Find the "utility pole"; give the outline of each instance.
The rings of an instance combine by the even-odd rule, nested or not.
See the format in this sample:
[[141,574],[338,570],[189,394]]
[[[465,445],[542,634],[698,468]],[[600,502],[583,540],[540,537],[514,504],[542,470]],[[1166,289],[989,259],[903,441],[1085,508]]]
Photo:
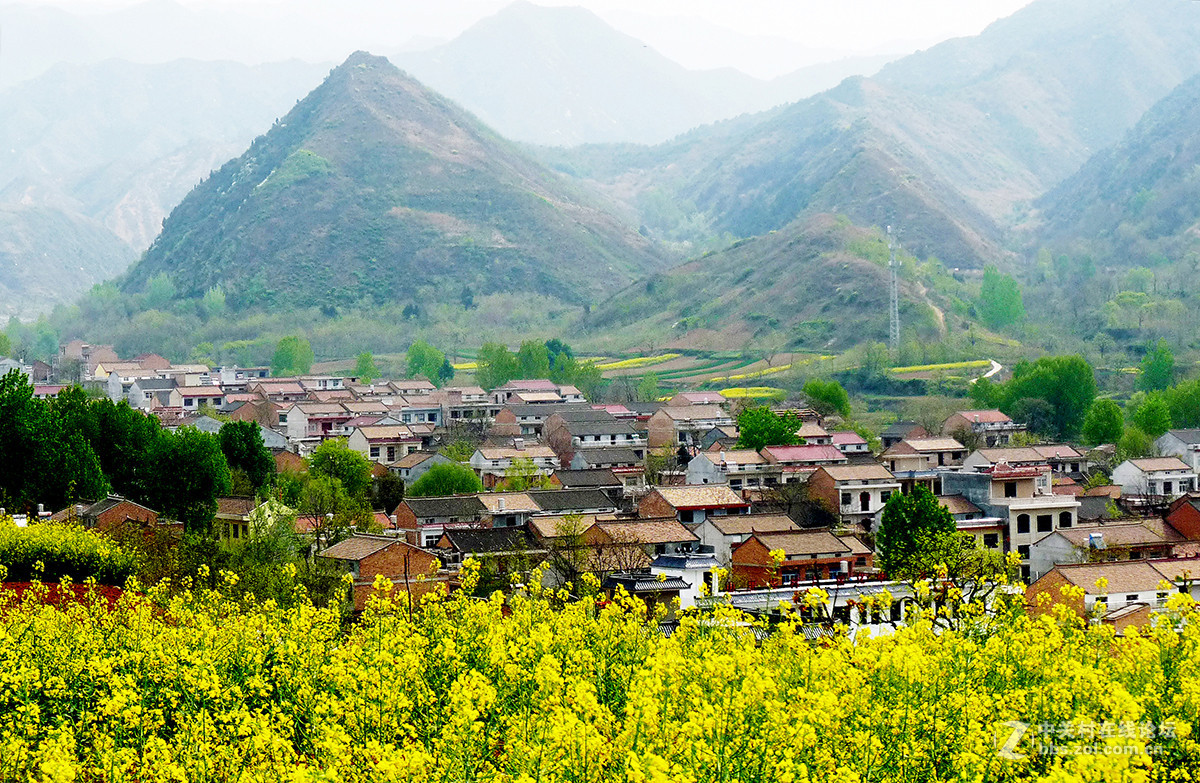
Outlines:
[[888,238],[890,285],[890,317],[889,340],[891,350],[894,354],[898,352],[900,344],[899,296],[898,287],[898,264],[896,256],[896,243],[893,235],[892,226],[888,225],[886,229]]

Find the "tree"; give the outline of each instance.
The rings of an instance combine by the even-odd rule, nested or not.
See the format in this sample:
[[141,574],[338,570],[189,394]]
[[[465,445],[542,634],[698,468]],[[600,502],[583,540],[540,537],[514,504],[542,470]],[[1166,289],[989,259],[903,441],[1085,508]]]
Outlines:
[[404,480],[390,471],[384,475],[374,479],[372,487],[372,507],[390,514],[404,499],[405,489]]
[[1053,436],[1057,431],[1054,408],[1045,400],[1038,398],[1022,398],[1012,406],[1010,415],[1016,421],[1026,424],[1028,432],[1032,435],[1044,438]]
[[1117,464],[1129,459],[1136,459],[1150,456],[1154,450],[1154,441],[1151,437],[1136,426],[1127,426],[1117,446],[1114,458]]
[[480,479],[470,467],[464,465],[451,463],[434,465],[409,488],[408,495],[412,497],[427,497],[477,493],[483,489]]
[[825,381],[815,378],[806,382],[802,390],[815,410],[823,414],[837,413],[846,418],[850,418],[851,410],[848,394],[839,382],[835,380]]
[[430,379],[439,387],[443,386],[453,380],[455,373],[453,366],[448,359],[444,359],[440,368],[439,368],[435,379]]
[[516,356],[518,377],[528,379],[535,379],[548,378],[550,371],[550,363],[548,350],[545,344],[530,340],[522,342]]
[[489,342],[482,345],[477,355],[476,380],[480,386],[486,390],[498,388],[517,376],[518,366],[516,357],[502,344]]
[[993,266],[987,266],[984,272],[979,307],[981,317],[986,325],[993,329],[1000,329],[1018,322],[1024,318],[1025,312],[1019,286],[1013,278],[1000,272]]
[[1174,378],[1175,359],[1169,345],[1165,339],[1159,339],[1155,346],[1147,350],[1140,364],[1140,374],[1137,380],[1137,388],[1147,391],[1159,391],[1167,389],[1171,384]]
[[368,352],[363,352],[357,356],[354,374],[364,383],[370,383],[380,377],[380,373],[374,361],[372,353]]
[[310,372],[315,357],[308,340],[298,336],[289,336],[281,339],[277,346],[271,362],[271,371],[274,376],[291,376],[305,374]]
[[299,504],[301,512],[309,521],[309,532],[317,540],[318,549],[329,547],[346,537],[350,528],[359,522],[362,516],[362,507],[351,497],[338,479],[327,475],[313,475],[304,483]]
[[1114,444],[1120,441],[1124,428],[1123,417],[1119,406],[1113,400],[1105,399],[1099,399],[1094,402],[1085,418],[1082,430],[1082,435],[1085,443],[1092,446],[1110,443]]
[[208,535],[217,509],[217,498],[228,495],[231,488],[230,471],[217,436],[191,427],[183,427],[173,433],[164,432],[158,440],[153,462],[157,469],[152,491],[156,498],[155,507],[168,517],[182,523],[186,532],[195,534]]
[[975,380],[969,387],[969,395],[976,408],[983,410],[998,409],[1002,403],[1004,394],[1003,386],[994,382],[990,379],[981,377]]
[[167,306],[177,293],[175,286],[166,272],[161,272],[148,279],[143,297],[143,303],[146,309],[161,309]]
[[1174,427],[1189,428],[1200,427],[1200,379],[1183,382],[1166,390],[1165,397],[1170,408],[1172,423]]
[[423,376],[432,382],[436,382],[440,370],[446,358],[443,352],[422,340],[417,340],[409,348],[406,355],[407,373],[409,377]]
[[1035,398],[1046,400],[1054,409],[1054,423],[1057,437],[1068,440],[1077,438],[1085,417],[1096,397],[1097,387],[1094,372],[1089,363],[1079,355],[1041,357],[1035,362],[1021,361],[1013,369],[1013,376],[1004,387],[1004,400],[1000,409],[1011,415],[1014,406],[1020,399]]
[[958,539],[956,524],[951,514],[927,488],[917,484],[909,494],[894,492],[885,505],[876,539],[876,563],[881,570],[893,578],[908,579],[935,572],[939,564],[937,556],[947,543],[946,538]]
[[228,422],[222,425],[218,433],[222,452],[231,471],[243,474],[251,487],[257,492],[268,485],[275,473],[275,462],[269,450],[265,447],[259,425],[251,420],[242,422]]
[[501,491],[512,491],[517,492],[529,489],[542,489],[550,487],[549,477],[541,473],[532,459],[526,458],[513,459],[511,466],[506,471],[503,479],[497,489]]
[[345,438],[332,438],[321,443],[309,458],[309,469],[311,474],[336,478],[344,488],[349,497],[358,503],[366,505],[372,479],[372,469],[370,461],[363,455],[349,448]]
[[1152,439],[1157,438],[1169,430],[1172,425],[1170,409],[1163,395],[1159,393],[1145,394],[1139,391],[1130,402],[1131,410],[1131,419],[1134,425]]
[[794,445],[802,442],[797,433],[803,423],[798,415],[791,411],[776,415],[767,405],[747,408],[737,415],[739,433],[738,448],[752,449],[757,451],[766,446],[783,445]]
[[647,372],[640,380],[637,386],[635,394],[637,401],[648,402],[652,402],[658,400],[662,393],[658,383],[658,378],[656,373],[652,372]]
[[555,338],[545,342],[551,369],[553,371],[558,365],[561,360],[574,358],[573,350],[570,346],[559,339]]
[[0,357],[7,357],[11,355],[12,351],[12,345],[10,340],[4,332],[0,331]]

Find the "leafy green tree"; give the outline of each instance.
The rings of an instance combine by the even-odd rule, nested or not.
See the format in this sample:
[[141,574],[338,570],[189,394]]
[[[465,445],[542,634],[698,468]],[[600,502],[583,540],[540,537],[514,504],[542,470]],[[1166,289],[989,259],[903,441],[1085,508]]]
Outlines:
[[218,433],[222,452],[231,471],[244,475],[250,486],[257,492],[268,486],[275,474],[275,462],[269,450],[265,447],[259,425],[251,420],[241,422],[228,422],[222,425]]
[[893,493],[885,505],[876,539],[876,565],[892,578],[909,579],[934,572],[941,563],[935,561],[950,537],[958,538],[956,524],[951,514],[927,488],[917,485],[910,494]]
[[372,469],[370,461],[363,455],[349,448],[345,438],[332,438],[324,441],[315,449],[309,460],[310,475],[334,478],[338,480],[351,499],[359,503],[366,503],[372,480]]
[[408,490],[408,495],[412,497],[428,497],[481,492],[483,488],[480,479],[470,467],[458,463],[432,465]]
[[1119,442],[1124,430],[1124,422],[1122,412],[1115,401],[1107,399],[1100,399],[1095,401],[1089,410],[1082,428],[1082,435],[1085,443],[1092,446],[1110,443],[1115,444]]
[[1013,376],[1004,387],[1004,400],[1000,409],[1010,414],[1019,400],[1032,398],[1046,400],[1054,409],[1054,423],[1057,437],[1068,440],[1077,438],[1087,413],[1096,397],[1097,388],[1093,368],[1080,355],[1041,357],[1035,362],[1021,361],[1013,369]]
[[547,350],[550,366],[552,371],[556,368],[561,360],[568,359],[574,359],[573,350],[569,345],[557,338],[546,340],[545,346]]
[[476,380],[480,386],[486,390],[494,389],[503,385],[517,376],[518,370],[518,363],[516,358],[507,347],[501,344],[489,342],[482,345],[477,355]]
[[432,382],[436,382],[442,366],[446,359],[444,353],[423,340],[417,340],[409,348],[406,355],[407,373],[409,377],[423,376]]
[[777,415],[767,405],[745,408],[737,417],[739,432],[738,448],[759,450],[766,446],[785,445],[794,445],[802,442],[797,433],[803,423],[798,415],[790,411]]
[[372,507],[390,514],[404,499],[405,491],[404,480],[390,471],[375,479],[372,486]]
[[298,336],[289,336],[281,339],[277,346],[271,362],[271,371],[274,376],[289,376],[305,374],[311,371],[315,356],[308,340]]
[[542,489],[550,486],[549,478],[541,473],[532,459],[524,458],[522,459],[514,459],[511,465],[506,471],[503,479],[497,489],[503,491],[512,491],[517,492],[532,489]]
[[1013,404],[1010,415],[1016,421],[1026,423],[1029,434],[1040,437],[1052,437],[1057,431],[1054,408],[1045,400],[1037,398],[1022,398]]
[[362,504],[356,501],[337,478],[327,475],[318,474],[309,476],[302,489],[299,505],[302,516],[306,519],[309,534],[315,538],[319,549],[331,546],[349,535],[351,527],[366,521]]
[[988,378],[979,378],[969,386],[969,396],[977,409],[985,410],[998,409],[1003,401],[1004,395],[1003,386],[994,382]]
[[518,377],[526,379],[535,379],[548,378],[550,371],[550,365],[549,354],[545,344],[530,340],[522,343],[516,355]]
[[979,312],[985,324],[991,328],[998,329],[1017,323],[1025,317],[1025,311],[1019,287],[1015,280],[1010,276],[1002,273],[994,266],[985,267],[979,304]]
[[362,352],[357,356],[354,374],[364,383],[370,383],[380,377],[380,373],[374,361],[373,356],[370,352]]
[[206,535],[211,532],[211,525],[217,509],[217,498],[228,495],[231,488],[231,476],[218,436],[202,432],[192,427],[183,427],[173,433],[164,432],[157,442],[154,460],[157,470],[153,492],[156,498],[155,507],[167,517],[183,523],[186,532]]
[[12,344],[10,339],[4,332],[0,331],[0,357],[7,357],[11,356],[12,350]]
[[1167,389],[1172,383],[1174,378],[1175,360],[1169,345],[1165,339],[1160,339],[1155,346],[1147,350],[1140,364],[1140,374],[1137,381],[1138,388],[1147,391],[1159,391]]
[[226,296],[222,287],[218,285],[207,290],[201,300],[201,311],[206,320],[218,317],[224,314],[226,310]]
[[1157,438],[1169,430],[1172,425],[1170,409],[1163,395],[1159,393],[1147,394],[1139,392],[1131,402],[1131,420],[1136,427],[1151,438]]
[[167,306],[176,295],[177,290],[170,277],[165,271],[148,278],[143,296],[143,303],[146,309],[162,309]]
[[851,408],[848,393],[837,380],[824,381],[816,377],[806,382],[802,390],[812,406],[818,411],[824,414],[837,413],[848,419],[851,414]]
[[658,400],[662,396],[662,392],[659,386],[657,374],[653,372],[647,372],[640,380],[636,389],[636,396],[638,401],[651,402]]
[[1117,445],[1115,456],[1117,463],[1130,459],[1136,459],[1150,456],[1154,449],[1154,439],[1136,426],[1127,426]]
[[1166,390],[1165,396],[1170,409],[1173,427],[1190,428],[1200,427],[1200,379],[1183,382]]
[[432,379],[435,384],[439,386],[444,386],[452,380],[456,374],[453,366],[448,359],[444,359],[441,366],[438,370],[436,379]]

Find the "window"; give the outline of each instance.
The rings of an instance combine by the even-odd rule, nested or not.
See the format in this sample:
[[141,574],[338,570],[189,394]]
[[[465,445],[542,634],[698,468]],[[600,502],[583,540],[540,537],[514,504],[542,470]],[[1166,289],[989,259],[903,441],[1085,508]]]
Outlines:
[[1163,494],[1168,495],[1172,494],[1173,488],[1173,481],[1164,481],[1163,486]]
[[861,511],[870,511],[870,502],[871,500],[869,492],[864,491],[859,494],[859,503]]
[[1018,534],[1030,532],[1030,516],[1027,514],[1020,514],[1017,518],[1017,532]]
[[378,459],[380,452],[380,446],[370,446],[370,459]]
[[1168,597],[1168,592],[1157,592],[1156,595],[1156,605],[1162,606],[1166,604]]
[[891,491],[883,491],[881,494],[881,502],[886,503],[892,494]]
[[1004,497],[1009,498],[1013,498],[1017,497],[1017,482],[1013,481],[1009,481],[1004,483]]
[[858,556],[855,561],[855,565],[862,566],[866,566],[866,556]]
[[993,549],[998,548],[999,544],[999,535],[995,533],[991,533],[989,534],[984,534],[983,541],[985,547]]
[[852,502],[852,498],[851,494],[847,492],[843,492],[841,495],[841,504],[844,506],[849,506]]
[[1125,597],[1126,602],[1129,603],[1137,602],[1139,598],[1139,594],[1127,594]]
[[691,524],[694,519],[694,510],[681,510],[678,512],[679,516],[680,522],[684,524]]
[[1061,512],[1059,515],[1059,528],[1068,528],[1072,527],[1073,521],[1072,516],[1070,512]]
[[1022,560],[1028,560],[1030,553],[1030,545],[1019,545],[1018,548],[1018,554]]
[[1038,515],[1037,520],[1037,532],[1050,532],[1053,528],[1053,515]]

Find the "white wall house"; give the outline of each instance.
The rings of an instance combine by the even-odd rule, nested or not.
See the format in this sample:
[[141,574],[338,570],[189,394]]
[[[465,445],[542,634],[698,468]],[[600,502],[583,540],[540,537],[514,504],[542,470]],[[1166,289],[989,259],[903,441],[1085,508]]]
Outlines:
[[1121,486],[1123,496],[1159,497],[1171,499],[1197,489],[1197,471],[1177,457],[1160,457],[1143,459],[1127,460],[1114,469],[1112,475],[1112,483]]

